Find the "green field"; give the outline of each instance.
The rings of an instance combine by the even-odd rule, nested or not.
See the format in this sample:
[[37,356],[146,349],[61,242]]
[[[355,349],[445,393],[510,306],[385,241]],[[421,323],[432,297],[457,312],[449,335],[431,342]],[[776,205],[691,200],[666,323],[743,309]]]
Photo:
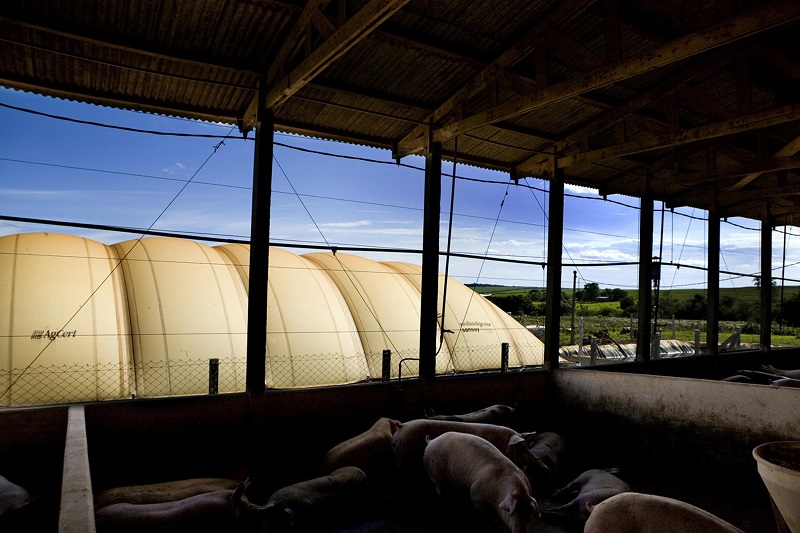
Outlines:
[[[615,340],[623,340],[629,337],[630,317],[619,317],[620,306],[618,301],[603,301],[582,303],[576,300],[575,325],[576,333],[583,315],[585,336],[606,332]],[[696,329],[701,332],[701,340],[705,342],[706,320],[674,320],[667,318],[661,318],[659,325],[663,339],[675,339],[694,342]],[[540,287],[507,286],[495,285],[479,285],[471,287],[479,294],[497,296],[525,296],[532,290],[545,291]],[[729,297],[756,308],[760,305],[760,288],[754,287],[720,288],[720,299]],[[774,323],[771,337],[773,346],[800,346],[800,331],[796,328],[787,327],[779,329]],[[696,294],[706,295],[705,289],[680,289],[660,292],[659,301],[670,299],[676,302],[685,302],[693,299]],[[746,321],[719,322],[719,340],[724,341],[738,328],[744,328]],[[570,344],[572,335],[570,331],[571,314],[561,317],[561,345]],[[545,316],[514,316],[519,321],[527,325],[536,325],[543,326]],[[741,336],[741,343],[758,343],[760,339],[759,333],[749,332],[745,329]],[[800,291],[800,286],[786,286],[783,291],[784,301],[794,298]],[[780,300],[781,287],[773,287],[773,304]],[[638,290],[628,290],[627,296],[638,302]],[[561,289],[568,299],[572,297],[572,289]],[[604,313],[610,316],[603,316],[603,308],[612,311]],[[634,315],[634,325],[639,317]]]

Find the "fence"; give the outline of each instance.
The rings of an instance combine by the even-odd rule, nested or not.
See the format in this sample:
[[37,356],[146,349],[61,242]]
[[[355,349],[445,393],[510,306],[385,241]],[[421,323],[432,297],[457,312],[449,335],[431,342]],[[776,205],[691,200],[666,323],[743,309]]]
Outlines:
[[[207,359],[190,359],[131,364],[100,363],[91,365],[35,366],[25,369],[0,370],[0,407],[14,407],[89,402],[122,399],[227,393],[245,391],[246,362],[244,358],[213,358]],[[377,354],[353,354],[346,357],[341,354],[304,355],[299,366],[290,359],[270,356],[267,360],[267,385],[271,388],[297,388],[356,383],[413,379],[419,376],[419,351],[396,352],[387,349]],[[449,352],[442,349],[437,356],[437,375],[447,375],[481,372],[503,372],[539,367],[544,362],[541,343],[533,342],[527,345],[505,343],[491,346],[472,345]],[[367,367],[359,374],[350,373],[342,362],[350,359],[380,361],[374,370]]]

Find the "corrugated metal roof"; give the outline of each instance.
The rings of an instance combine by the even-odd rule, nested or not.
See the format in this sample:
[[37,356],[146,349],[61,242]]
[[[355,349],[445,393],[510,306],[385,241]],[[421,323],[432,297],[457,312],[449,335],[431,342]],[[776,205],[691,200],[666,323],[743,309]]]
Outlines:
[[568,181],[600,188],[604,194],[641,195],[646,185],[670,204],[718,209],[721,216],[744,216],[792,224],[800,214],[800,158],[795,159],[794,141],[800,136],[800,31],[800,5],[795,1],[720,0],[665,2],[658,0],[510,0],[502,2],[469,2],[462,0],[236,0],[104,0],[6,0],[0,4],[0,81],[5,86],[110,106],[225,122],[247,130],[253,127],[253,102],[263,78],[267,92],[275,88],[273,109],[277,129],[390,148],[399,156],[425,150],[418,127],[430,123],[448,158],[458,141],[458,161],[507,171],[513,175],[547,177],[552,169],[540,153],[554,151]]

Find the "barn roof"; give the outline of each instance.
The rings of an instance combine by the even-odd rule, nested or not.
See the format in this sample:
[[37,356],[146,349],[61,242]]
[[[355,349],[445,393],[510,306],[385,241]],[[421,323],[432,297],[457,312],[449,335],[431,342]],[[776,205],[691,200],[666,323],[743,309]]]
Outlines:
[[243,132],[253,128],[258,91],[263,89],[279,130],[392,149],[396,157],[425,152],[427,139],[441,143],[444,156],[461,162],[509,172],[512,178],[549,176],[555,164],[564,171],[566,181],[598,188],[602,194],[642,195],[646,189],[669,205],[716,209],[720,216],[744,216],[781,225],[800,221],[800,97],[800,3],[795,0],[510,0],[499,2],[452,0],[115,0],[3,0],[0,7],[0,84],[43,94],[116,107],[237,124]]

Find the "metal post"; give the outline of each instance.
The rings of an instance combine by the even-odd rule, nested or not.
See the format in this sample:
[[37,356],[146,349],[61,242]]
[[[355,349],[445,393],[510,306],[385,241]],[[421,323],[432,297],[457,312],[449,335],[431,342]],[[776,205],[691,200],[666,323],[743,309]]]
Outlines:
[[649,187],[645,187],[640,202],[640,227],[639,274],[639,311],[637,341],[637,362],[645,363],[649,361],[652,347],[650,327],[652,316],[652,301],[651,288],[653,233],[653,212],[654,204],[652,194]]
[[432,142],[429,137],[428,148],[425,158],[425,179],[422,247],[423,245],[422,264],[419,354],[420,360],[420,376],[426,403],[432,402],[436,363],[438,314],[439,250],[439,239],[441,188],[441,144]]
[[575,301],[576,297],[576,290],[577,272],[575,269],[573,272],[573,289],[572,293],[571,326],[570,325],[571,339],[570,344],[575,345],[575,323],[576,305]]
[[552,370],[558,368],[560,343],[559,339],[560,325],[561,280],[564,207],[564,182],[563,171],[555,169],[555,157],[552,157],[554,171],[550,181],[548,229],[547,264],[546,309],[546,317],[544,366],[546,370]]
[[579,322],[579,341],[578,356],[582,355],[583,351],[584,333],[584,317],[580,317]]
[[219,370],[219,359],[213,358],[209,360],[209,395],[214,395],[218,394]]
[[760,328],[760,335],[761,353],[768,355],[771,350],[771,313],[772,291],[772,230],[768,217],[761,221],[761,277],[760,281],[761,285],[760,289],[761,301]]
[[391,377],[391,349],[384,349],[382,353],[382,381],[390,381]]
[[700,355],[700,338],[701,338],[699,329],[695,329],[695,353],[696,355]]
[[249,275],[246,380],[247,392],[251,394],[263,394],[265,390],[266,358],[266,336],[268,285],[270,216],[271,207],[274,115],[264,104],[265,94],[262,87],[258,100],[253,177]]
[[713,357],[719,355],[719,304],[720,230],[720,218],[715,208],[708,211],[708,223],[707,262],[708,266],[707,279],[707,314],[706,337],[706,352]]
[[501,372],[507,372],[509,367],[509,343],[501,343]]
[[590,335],[589,337],[590,349],[590,365],[594,366],[596,363],[598,347],[597,343],[597,339]]
[[636,336],[634,330],[634,319],[632,313],[630,316],[630,326],[629,324],[630,339],[634,339]]
[[676,324],[675,315],[672,315],[671,319],[672,333],[672,338],[673,340],[676,339]]
[[660,331],[656,331],[653,336],[651,348],[651,360],[660,359],[660,347],[661,333]]

